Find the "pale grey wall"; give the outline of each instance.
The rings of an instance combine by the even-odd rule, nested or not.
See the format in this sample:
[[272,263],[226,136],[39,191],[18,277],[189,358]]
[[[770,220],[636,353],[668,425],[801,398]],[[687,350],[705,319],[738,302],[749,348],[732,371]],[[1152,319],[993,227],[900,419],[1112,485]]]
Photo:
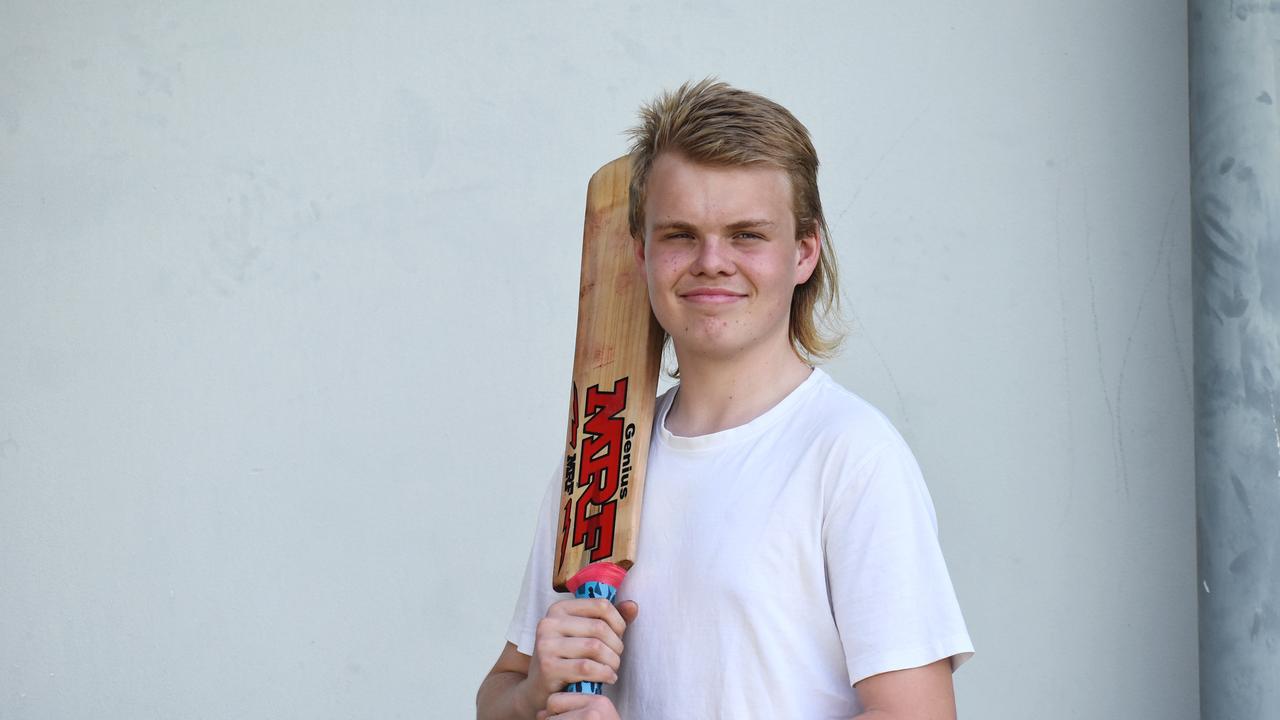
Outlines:
[[1188,227],[1185,5],[1171,2],[697,3],[195,3],[70,3],[20,0],[0,6],[0,716],[7,718],[320,718],[469,717],[474,689],[501,647],[542,488],[561,448],[585,179],[621,151],[636,105],[662,88],[711,73],[784,102],[809,124],[825,164],[822,181],[856,331],[831,373],[890,413],[918,453],[938,505],[945,548],[979,654],[956,678],[963,716],[976,718],[1193,717],[1197,715]]

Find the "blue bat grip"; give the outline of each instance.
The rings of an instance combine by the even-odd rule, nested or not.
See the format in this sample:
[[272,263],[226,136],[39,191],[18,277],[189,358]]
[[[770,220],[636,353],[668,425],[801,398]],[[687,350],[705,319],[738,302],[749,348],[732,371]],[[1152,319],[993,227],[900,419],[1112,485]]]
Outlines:
[[[591,581],[579,586],[575,592],[575,598],[606,598],[612,603],[616,599],[617,589],[613,586],[603,582]],[[596,681],[579,681],[568,684],[565,689],[566,692],[587,693],[598,695],[603,694],[603,683]]]
[[[616,599],[617,587],[627,572],[622,567],[608,562],[600,562],[589,565],[573,577],[568,584],[575,594],[575,598],[604,598],[613,603]],[[583,680],[571,683],[566,686],[565,691],[578,693],[603,694],[603,682]]]

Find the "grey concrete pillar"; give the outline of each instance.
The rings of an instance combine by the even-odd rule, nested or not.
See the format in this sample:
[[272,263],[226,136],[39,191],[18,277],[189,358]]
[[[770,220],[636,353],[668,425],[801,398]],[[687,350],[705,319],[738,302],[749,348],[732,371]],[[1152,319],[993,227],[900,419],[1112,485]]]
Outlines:
[[1280,717],[1280,103],[1280,2],[1190,0],[1189,10],[1197,507],[1198,524],[1201,720],[1275,720]]

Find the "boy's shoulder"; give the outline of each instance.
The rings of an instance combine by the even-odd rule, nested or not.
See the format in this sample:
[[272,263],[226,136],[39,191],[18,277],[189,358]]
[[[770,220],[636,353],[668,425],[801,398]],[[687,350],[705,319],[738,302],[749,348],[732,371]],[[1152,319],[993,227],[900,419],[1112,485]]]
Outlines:
[[[815,367],[810,376],[777,405],[749,424],[767,426],[764,431],[775,436],[786,435],[794,442],[851,445],[867,450],[888,444],[905,446],[905,442],[889,418],[873,404],[847,388],[820,367]],[[655,436],[659,433],[659,425],[680,386],[676,384],[658,396],[655,415]]]
[[870,402],[840,383],[819,367],[814,369],[814,389],[802,407],[798,408],[798,417],[803,417],[805,423],[824,434],[836,436],[848,441],[856,440],[860,444],[875,446],[887,443],[904,443],[902,437],[886,414]]

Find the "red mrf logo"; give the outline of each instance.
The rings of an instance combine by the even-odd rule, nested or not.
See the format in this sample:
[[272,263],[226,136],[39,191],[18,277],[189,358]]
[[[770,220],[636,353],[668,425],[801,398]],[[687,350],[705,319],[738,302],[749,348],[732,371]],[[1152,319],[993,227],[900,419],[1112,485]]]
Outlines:
[[602,391],[598,385],[590,387],[586,393],[584,406],[583,439],[580,455],[581,463],[578,468],[578,486],[585,489],[577,500],[574,517],[573,545],[585,545],[593,562],[611,557],[613,550],[615,529],[616,497],[623,468],[623,449],[625,425],[623,414],[627,406],[627,378],[616,380],[611,391]]

